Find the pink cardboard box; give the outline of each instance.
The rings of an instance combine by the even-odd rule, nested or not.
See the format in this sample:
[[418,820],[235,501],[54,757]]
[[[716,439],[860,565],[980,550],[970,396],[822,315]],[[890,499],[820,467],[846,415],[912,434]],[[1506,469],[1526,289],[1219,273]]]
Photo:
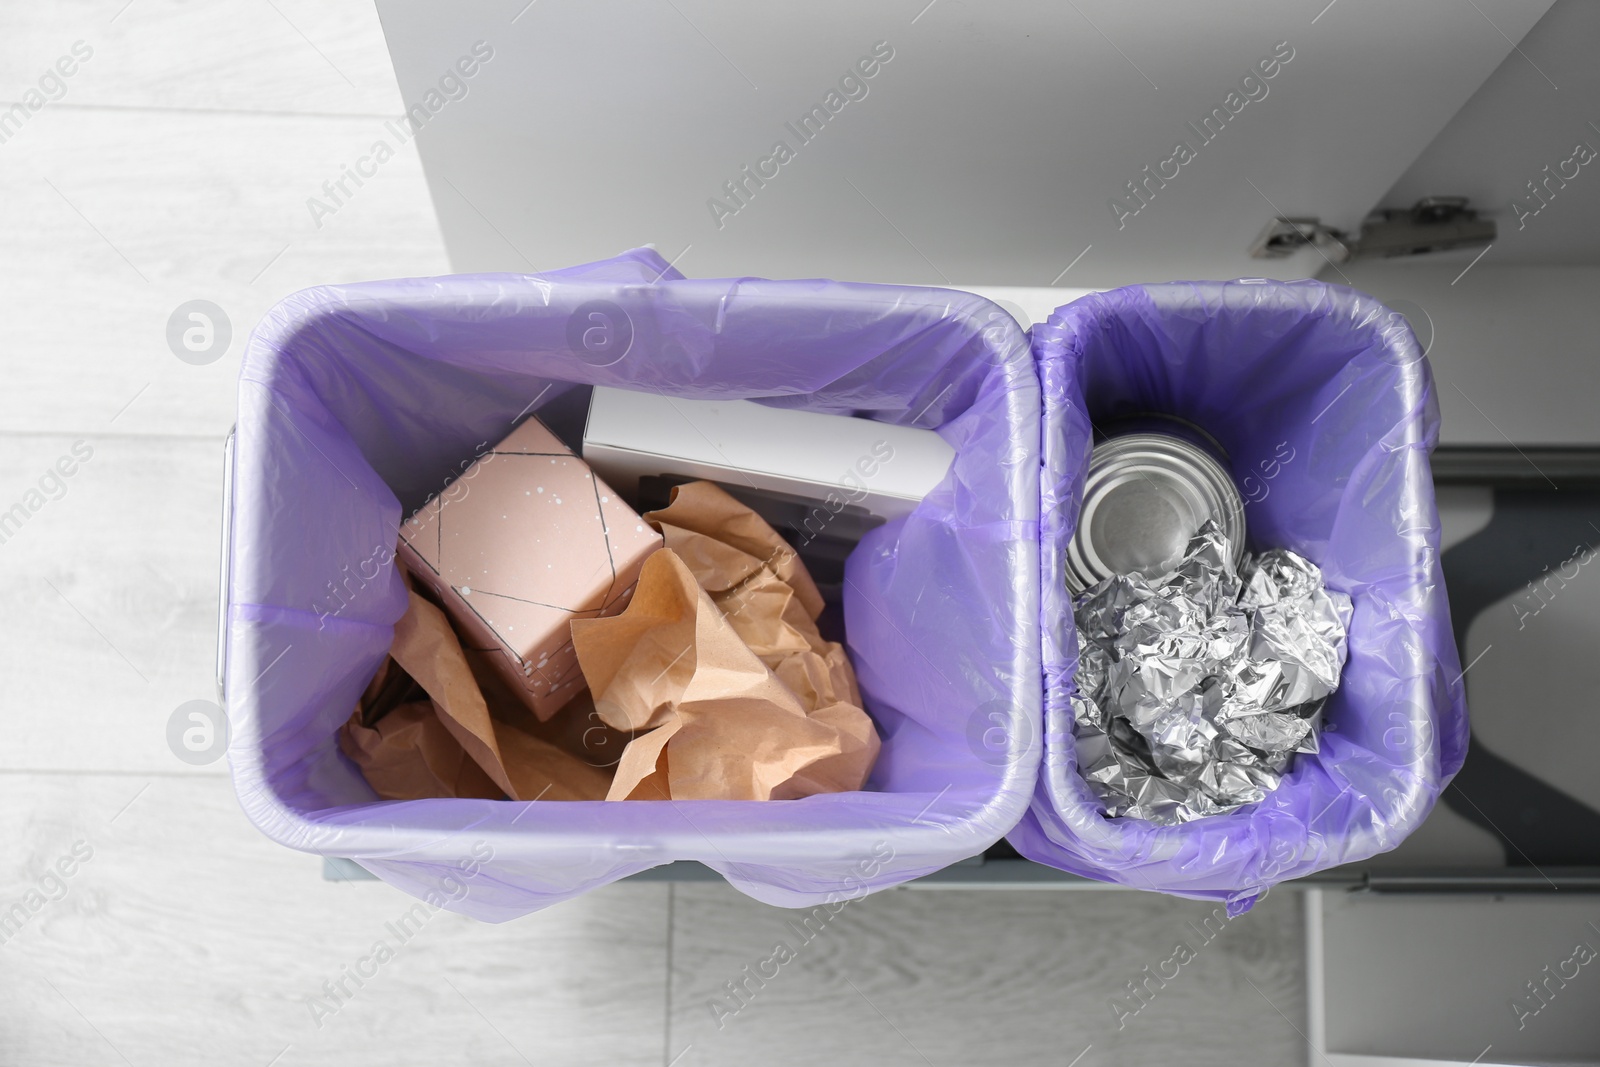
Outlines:
[[662,544],[660,536],[536,419],[531,417],[401,525],[400,556],[409,572],[433,590],[468,645],[486,651],[541,721],[546,720],[585,686],[571,641],[570,620],[615,615],[627,606],[644,559]]

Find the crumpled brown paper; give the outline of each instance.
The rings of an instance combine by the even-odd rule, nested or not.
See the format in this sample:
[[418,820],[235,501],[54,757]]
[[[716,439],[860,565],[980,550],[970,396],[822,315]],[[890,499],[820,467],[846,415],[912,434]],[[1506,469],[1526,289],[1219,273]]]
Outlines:
[[572,622],[574,644],[599,717],[616,730],[634,733],[617,767],[607,799],[787,799],[862,788],[881,746],[875,727],[862,707],[853,671],[841,645],[823,640],[814,622],[824,603],[799,557],[762,519],[710,482],[695,482],[675,488],[670,507],[644,515],[664,536],[665,547],[646,559],[632,602],[620,616]]
[[340,731],[340,746],[383,800],[455,797],[568,800],[597,800],[606,797],[611,774],[546,739],[492,717],[468,658],[442,611],[412,589],[407,612],[396,625],[391,657],[369,686],[360,706]]

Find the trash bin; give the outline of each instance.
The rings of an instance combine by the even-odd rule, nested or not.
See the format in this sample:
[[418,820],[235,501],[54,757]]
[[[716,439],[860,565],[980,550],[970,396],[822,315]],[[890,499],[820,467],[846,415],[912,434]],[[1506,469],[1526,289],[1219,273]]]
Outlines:
[[[608,261],[542,275],[481,275],[319,287],[290,296],[270,311],[251,339],[243,363],[231,481],[223,642],[232,775],[245,812],[267,836],[301,851],[353,858],[388,882],[438,905],[488,920],[506,920],[672,860],[699,860],[754,898],[790,908],[836,902],[908,880],[982,851],[1017,823],[1031,796],[1039,763],[1038,386],[1024,334],[1004,311],[977,296],[944,290],[813,281],[687,281],[651,250],[636,250]],[[579,384],[606,384],[700,399],[742,399],[937,429],[956,449],[950,473],[913,513],[870,532],[848,560],[843,596],[847,643],[883,748],[866,790],[787,801],[525,802],[449,799],[381,803],[336,745],[336,734],[387,651],[406,596],[392,557],[400,520],[445,485],[475,451]]]
[[[1032,333],[1043,393],[1041,555],[1046,754],[1031,809],[1008,839],[1025,857],[1087,877],[1196,898],[1225,900],[1236,914],[1272,884],[1392,849],[1419,825],[1463,761],[1468,737],[1464,693],[1439,560],[1439,530],[1428,459],[1438,435],[1438,406],[1428,366],[1405,319],[1364,294],[1320,282],[1245,281],[1134,286],[1089,296],[1059,309]],[[1341,686],[1327,704],[1320,753],[1300,755],[1278,788],[1257,805],[1175,826],[1103,816],[1103,807],[1076,772],[1070,700],[1077,657],[1063,565],[1076,521],[1095,422],[1147,411],[1179,416],[1207,430],[1224,447],[1244,497],[1251,551],[1286,546],[1319,564],[1329,586],[1350,594],[1354,607]]]

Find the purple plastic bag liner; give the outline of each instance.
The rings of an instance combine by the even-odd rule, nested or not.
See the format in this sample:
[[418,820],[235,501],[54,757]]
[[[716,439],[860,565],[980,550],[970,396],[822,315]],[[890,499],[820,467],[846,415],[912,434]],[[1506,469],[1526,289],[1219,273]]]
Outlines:
[[[1428,458],[1438,438],[1439,408],[1428,366],[1405,320],[1365,294],[1316,282],[1246,281],[1135,286],[1089,296],[1057,310],[1032,336],[1043,396],[1041,543],[1045,758],[1031,809],[1008,839],[1025,857],[1088,877],[1190,897],[1225,900],[1236,914],[1272,884],[1392,849],[1420,824],[1464,759],[1468,736],[1466,707],[1439,560],[1439,529]],[[1266,800],[1231,813],[1168,827],[1132,819],[1108,819],[1075,767],[1070,700],[1077,655],[1063,564],[1081,500],[1094,422],[1152,410],[1182,416],[1213,434],[1227,451],[1245,503],[1251,550],[1288,547],[1321,566],[1327,584],[1352,596],[1354,612],[1341,686],[1328,703],[1320,753],[1298,755],[1290,773]]]
[[[838,901],[904,882],[980,852],[1014,826],[1030,801],[1040,756],[1040,643],[1038,625],[1039,389],[1025,335],[1003,310],[977,296],[945,290],[818,281],[687,280],[649,249],[548,274],[445,277],[322,287],[292,295],[270,311],[251,338],[241,371],[229,538],[225,654],[231,768],[243,809],[264,834],[297,850],[351,858],[402,890],[480,919],[503,921],[672,860],[700,860],[751,897],[790,908]],[[884,747],[866,790],[788,801],[520,802],[461,799],[379,802],[334,739],[387,650],[406,595],[392,557],[399,523],[474,456],[577,383],[605,384],[700,399],[744,399],[939,430],[957,452],[950,473],[911,515],[870,532],[847,562],[844,605],[849,650]]]

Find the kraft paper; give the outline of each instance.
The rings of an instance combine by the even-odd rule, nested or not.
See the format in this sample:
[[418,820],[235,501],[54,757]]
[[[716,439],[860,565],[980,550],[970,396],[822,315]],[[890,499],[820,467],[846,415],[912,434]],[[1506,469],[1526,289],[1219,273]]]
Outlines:
[[824,603],[799,557],[763,520],[711,483],[697,482],[675,488],[670,506],[644,516],[662,534],[665,546],[645,560],[631,604],[620,616],[572,621],[574,645],[600,720],[630,735],[606,798],[610,799],[795,799],[816,793],[861,789],[877,756],[880,738],[862,706],[853,671],[841,645],[823,640],[814,622]]
[[[466,654],[442,611],[412,590],[407,611],[397,624],[390,659],[368,689],[367,698],[341,731],[341,750],[359,766],[370,785],[385,799],[461,796],[515,799],[590,800],[605,798],[611,774],[545,739],[493,718]],[[392,691],[391,670],[404,671],[427,696],[384,711],[375,701],[386,690]]]

